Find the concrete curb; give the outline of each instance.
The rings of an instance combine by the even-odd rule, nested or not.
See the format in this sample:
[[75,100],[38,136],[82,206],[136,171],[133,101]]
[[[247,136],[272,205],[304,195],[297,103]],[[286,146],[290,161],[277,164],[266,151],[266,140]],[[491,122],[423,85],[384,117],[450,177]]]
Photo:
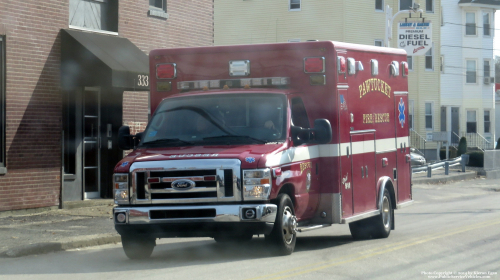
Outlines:
[[71,241],[65,242],[56,242],[36,243],[9,249],[1,254],[0,255],[11,258],[13,258],[31,255],[43,254],[60,251],[79,248],[95,246],[115,243],[120,243],[121,239],[120,235],[113,235],[111,236],[94,237],[88,239]]
[[448,175],[441,176],[439,177],[437,176],[429,178],[425,177],[426,178],[413,178],[412,181],[413,184],[438,184],[464,180],[471,180],[476,178],[478,173],[474,172],[465,172],[467,173],[450,176]]

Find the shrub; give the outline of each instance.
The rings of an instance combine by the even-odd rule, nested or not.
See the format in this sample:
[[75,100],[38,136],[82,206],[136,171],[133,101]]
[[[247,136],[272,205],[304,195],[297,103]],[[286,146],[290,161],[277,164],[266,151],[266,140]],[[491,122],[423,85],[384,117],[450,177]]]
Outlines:
[[467,151],[467,141],[465,137],[461,137],[459,142],[457,154],[457,157],[462,155],[463,153],[464,155]]
[[[457,157],[457,150],[454,149],[450,147],[449,150],[449,158],[452,159]],[[446,150],[445,148],[441,148],[440,151],[440,159],[442,160],[446,159]]]
[[497,143],[495,149],[500,149],[500,138],[498,138]]
[[469,156],[469,161],[468,166],[479,167],[483,167],[484,165],[484,152],[471,152],[466,154],[470,155]]

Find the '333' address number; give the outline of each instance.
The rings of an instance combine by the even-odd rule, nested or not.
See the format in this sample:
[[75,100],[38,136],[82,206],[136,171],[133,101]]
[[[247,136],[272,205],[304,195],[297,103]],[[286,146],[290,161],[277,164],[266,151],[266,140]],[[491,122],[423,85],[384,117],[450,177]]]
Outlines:
[[149,79],[148,75],[138,75],[137,78],[138,78],[137,85],[139,86],[143,86],[145,87],[149,86]]

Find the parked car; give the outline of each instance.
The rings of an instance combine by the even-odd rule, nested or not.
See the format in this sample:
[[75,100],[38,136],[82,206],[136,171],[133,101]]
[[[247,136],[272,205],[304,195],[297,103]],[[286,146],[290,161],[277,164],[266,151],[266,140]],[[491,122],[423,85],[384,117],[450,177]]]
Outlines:
[[412,148],[410,151],[411,162],[411,166],[422,166],[426,164],[426,160],[425,157],[414,149]]

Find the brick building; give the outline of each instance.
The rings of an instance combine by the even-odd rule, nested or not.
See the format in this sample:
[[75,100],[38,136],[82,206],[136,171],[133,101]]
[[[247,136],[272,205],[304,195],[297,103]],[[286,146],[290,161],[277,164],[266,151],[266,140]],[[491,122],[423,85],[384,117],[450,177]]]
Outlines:
[[111,197],[111,178],[113,166],[123,155],[117,147],[117,130],[124,123],[140,131],[147,122],[148,108],[148,76],[147,55],[151,49],[173,47],[213,45],[213,0],[207,0],[148,0],[129,1],[107,0],[49,0],[41,1],[29,0],[16,2],[0,0],[0,211],[56,206],[63,201],[81,200],[86,198]]

